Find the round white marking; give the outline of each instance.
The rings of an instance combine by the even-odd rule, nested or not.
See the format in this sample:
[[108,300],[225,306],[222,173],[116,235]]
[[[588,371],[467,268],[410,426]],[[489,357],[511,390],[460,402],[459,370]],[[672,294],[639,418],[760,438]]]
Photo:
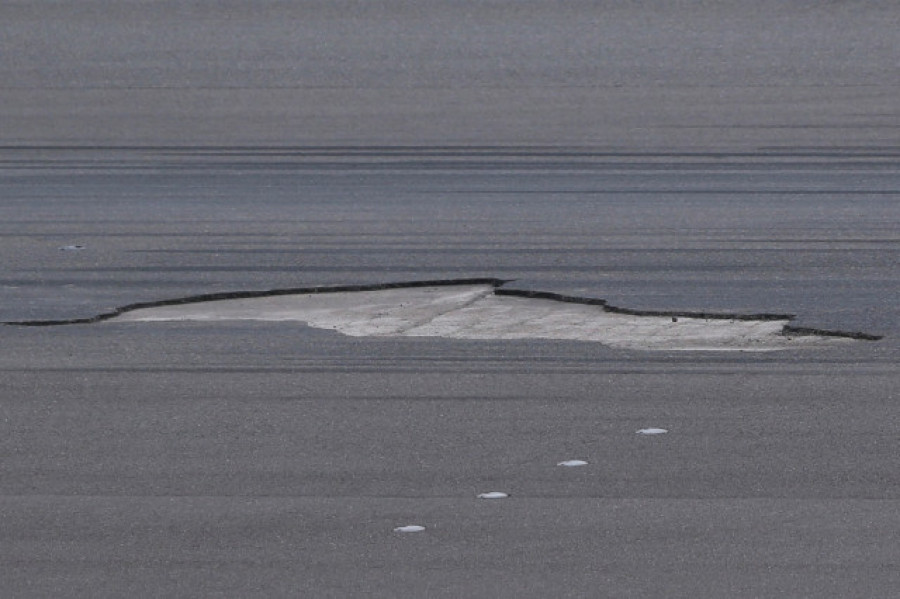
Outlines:
[[495,499],[506,498],[509,496],[507,493],[499,492],[485,492],[487,493],[482,493],[477,496],[478,498],[487,499]]
[[588,464],[588,462],[581,460],[568,460],[561,462],[556,465],[560,466],[567,467],[572,467],[583,466]]
[[408,526],[403,526],[395,528],[394,529],[395,532],[408,533],[416,532],[420,532],[425,530],[425,526],[415,525],[406,525]]
[[636,431],[637,434],[648,435],[652,435],[665,434],[669,430],[660,428],[646,428]]

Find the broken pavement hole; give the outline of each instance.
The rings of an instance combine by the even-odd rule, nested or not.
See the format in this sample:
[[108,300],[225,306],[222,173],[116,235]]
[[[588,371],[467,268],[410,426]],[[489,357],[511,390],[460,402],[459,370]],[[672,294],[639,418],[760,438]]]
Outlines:
[[791,327],[792,314],[727,314],[634,310],[609,305],[605,300],[545,292],[503,288],[505,281],[498,279],[461,279],[360,286],[317,287],[209,294],[123,306],[115,311],[89,318],[60,321],[7,322],[8,325],[39,326],[93,323],[103,321],[130,322],[247,320],[303,322],[312,327],[334,330],[349,336],[434,337],[487,340],[546,339],[596,342],[614,347],[647,350],[720,350],[765,351],[879,339],[873,335]]

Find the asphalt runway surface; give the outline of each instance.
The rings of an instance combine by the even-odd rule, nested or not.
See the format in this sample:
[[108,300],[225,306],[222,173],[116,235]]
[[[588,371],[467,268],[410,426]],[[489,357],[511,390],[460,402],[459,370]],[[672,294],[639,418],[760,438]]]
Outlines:
[[[674,3],[670,6],[516,3],[254,3],[115,3],[88,0],[62,4],[12,2],[0,7],[0,30],[12,49],[0,66],[0,452],[0,585],[7,596],[458,597],[884,597],[900,585],[900,370],[900,148],[897,73],[898,12],[892,4]],[[760,353],[621,350],[584,342],[352,337],[291,322],[127,322],[34,326],[15,323],[86,319],[126,305],[213,293],[462,278],[499,278],[514,288],[596,298],[633,310],[794,314],[793,325],[881,336],[835,348]]]

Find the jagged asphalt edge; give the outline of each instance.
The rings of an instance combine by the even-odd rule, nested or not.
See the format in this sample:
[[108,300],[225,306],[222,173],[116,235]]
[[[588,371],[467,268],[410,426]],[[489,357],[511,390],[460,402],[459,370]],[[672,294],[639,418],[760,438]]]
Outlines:
[[[513,281],[494,278],[464,278],[458,279],[428,280],[358,285],[320,286],[248,291],[217,292],[170,299],[127,304],[108,312],[84,318],[53,320],[7,321],[2,325],[37,327],[95,323],[112,319],[124,313],[142,309],[236,299],[246,299],[287,295],[388,290],[393,289],[468,285],[492,285],[495,295],[501,295],[598,306],[608,312],[636,316],[649,316],[751,321],[794,320],[796,315],[790,314],[765,313],[749,314],[629,309],[611,305],[603,299],[574,296],[549,292],[518,289],[506,289],[501,286]],[[880,340],[884,336],[858,332],[851,332],[785,325],[782,330],[782,335],[838,337],[873,341]]]
[[[624,308],[609,304],[606,300],[573,296],[549,292],[495,288],[494,295],[501,295],[550,300],[571,303],[601,306],[606,312],[636,316],[680,317],[689,318],[751,321],[795,320],[796,314],[762,313],[751,314],[653,310],[644,310]],[[785,325],[782,329],[781,335],[838,337],[874,341],[881,340],[883,336],[860,332],[843,331]]]

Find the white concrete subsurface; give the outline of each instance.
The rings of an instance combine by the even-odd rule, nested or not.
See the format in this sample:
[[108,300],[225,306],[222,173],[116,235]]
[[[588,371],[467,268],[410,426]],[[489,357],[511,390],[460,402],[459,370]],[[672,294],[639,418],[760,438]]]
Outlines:
[[612,347],[647,350],[721,350],[766,351],[844,343],[850,340],[807,335],[787,336],[781,333],[788,320],[747,320],[631,315],[608,311],[601,306],[495,294],[491,285],[460,285],[347,292],[330,292],[211,301],[140,309],[126,312],[112,320],[121,322],[254,320],[303,322],[312,327],[335,330],[348,336],[417,336],[465,339],[548,339],[598,342]]

